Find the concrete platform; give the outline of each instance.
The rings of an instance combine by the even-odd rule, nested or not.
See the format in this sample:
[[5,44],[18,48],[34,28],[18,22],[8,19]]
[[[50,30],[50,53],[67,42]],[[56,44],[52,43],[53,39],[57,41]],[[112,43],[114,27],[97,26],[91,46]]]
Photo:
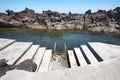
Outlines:
[[31,47],[32,43],[33,42],[16,42],[11,45],[7,47],[1,51],[0,52],[0,59],[5,59],[9,61],[6,63],[12,65],[16,63],[19,58]]
[[111,44],[107,44],[98,42],[90,42],[88,43],[91,48],[104,60],[108,60],[116,57],[120,57],[120,46],[116,46]]
[[52,55],[52,50],[46,50],[42,61],[40,66],[38,70],[38,72],[42,72],[49,71],[49,66],[51,61]]
[[36,72],[37,72],[40,65],[42,61],[46,48],[47,47],[40,47],[37,52],[33,59],[33,63],[34,61],[37,65],[37,67]]
[[[89,45],[83,45],[79,48],[74,48],[74,53],[73,50],[68,50],[68,57],[65,58],[69,59],[69,61],[71,68],[66,68],[59,70],[52,70],[54,71],[49,70],[49,64],[51,60],[52,54],[52,50],[46,50],[46,47],[42,47],[38,48],[40,46],[36,45],[32,45],[32,42],[14,42],[14,40],[12,44],[9,45],[9,44],[5,46],[4,49],[0,50],[0,59],[4,59],[4,58],[9,61],[7,63],[11,65],[17,64],[21,62],[26,59],[32,59],[37,65],[37,67],[36,72],[29,72],[20,70],[16,70],[8,71],[4,76],[0,77],[0,80],[120,80],[120,75],[119,77],[120,71],[120,47],[119,45],[115,45],[97,42],[91,42],[87,44]],[[91,65],[87,65],[86,59],[82,52],[84,52],[84,53],[92,64]],[[97,62],[96,58],[97,59],[100,60],[99,57],[103,58],[102,62]],[[77,65],[77,64],[79,60],[80,63],[80,66]],[[3,46],[6,44],[1,45],[2,43],[0,45]],[[57,65],[58,69],[59,67],[59,65]],[[78,61],[77,62],[76,60],[78,59]],[[56,65],[56,63],[54,64]]]
[[81,47],[87,57],[91,64],[98,63],[98,61],[93,54],[89,49],[87,46],[88,45],[81,45]]
[[115,59],[108,60],[97,64],[93,64],[88,66],[82,67],[73,68],[61,70],[55,71],[43,72],[39,72],[33,73],[25,71],[19,70],[15,70],[7,72],[5,76],[1,77],[0,80],[120,80],[120,58],[113,58]]
[[73,50],[68,50],[68,56],[69,60],[70,68],[74,68],[78,66],[75,58]]
[[75,53],[78,60],[80,66],[84,66],[88,64],[87,63],[80,49],[81,48],[74,48]]
[[24,54],[16,64],[16,65],[27,59],[31,59],[32,61],[32,59],[36,53],[39,47],[39,45],[32,45],[28,51]]
[[11,44],[15,42],[15,40],[9,39],[0,38],[0,51]]

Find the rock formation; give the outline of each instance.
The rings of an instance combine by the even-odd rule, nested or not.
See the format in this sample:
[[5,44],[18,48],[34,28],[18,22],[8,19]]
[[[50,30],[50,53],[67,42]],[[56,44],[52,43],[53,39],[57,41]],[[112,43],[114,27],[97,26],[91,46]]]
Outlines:
[[84,15],[80,14],[74,14],[70,12],[68,13],[70,14],[60,13],[55,11],[47,10],[49,11],[44,11],[41,13],[35,13],[35,11],[27,8],[24,10],[20,12],[15,12],[12,10],[6,10],[7,14],[3,13],[0,13],[0,27],[19,27],[36,28],[43,29],[41,28],[54,29],[58,30],[63,29],[75,29],[86,30],[94,32],[98,32],[113,33],[120,33],[120,7],[118,7],[112,10],[107,11],[103,10],[99,10],[96,12],[92,13],[91,10],[86,11]]
[[36,63],[33,63],[33,61],[29,59],[25,60],[17,65],[9,65],[7,64],[7,60],[3,59],[1,60],[0,61],[0,77],[6,74],[7,71],[14,70],[12,69],[25,70],[31,72],[35,72],[35,71],[37,67]]

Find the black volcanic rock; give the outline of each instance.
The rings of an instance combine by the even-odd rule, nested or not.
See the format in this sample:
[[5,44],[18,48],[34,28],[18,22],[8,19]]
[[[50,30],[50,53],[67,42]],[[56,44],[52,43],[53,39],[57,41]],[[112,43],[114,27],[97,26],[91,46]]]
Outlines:
[[37,67],[37,65],[36,64],[32,62],[33,61],[28,59],[15,66],[15,68],[19,69],[20,70],[24,70],[32,72],[36,72],[35,71]]
[[92,13],[90,9],[86,11],[85,14],[91,14]]
[[61,13],[54,11],[49,10],[45,11],[42,12],[44,13],[35,13],[35,11],[31,9],[25,8],[26,9],[20,12],[15,12],[12,10],[6,10],[7,14],[3,13],[0,13],[0,27],[21,27],[42,26],[46,28],[51,28],[51,27],[55,29],[63,29],[76,28],[82,30],[87,30],[101,32],[115,32],[120,33],[120,7],[118,7],[112,10],[107,11],[103,10],[99,10],[96,12],[92,13],[90,9],[86,11],[84,15],[72,13],[70,11],[69,14]]
[[9,16],[14,15],[14,11],[12,10],[6,10],[6,11],[8,15]]
[[17,65],[9,65],[7,64],[7,60],[3,59],[1,59],[0,62],[0,77],[6,74],[6,72],[14,69],[23,70],[25,70],[31,72],[35,72],[35,71],[37,67],[38,66],[34,63],[33,62],[33,61],[29,59],[25,60]]
[[2,67],[6,65],[7,65],[7,60],[3,59],[1,59],[0,62],[0,67]]

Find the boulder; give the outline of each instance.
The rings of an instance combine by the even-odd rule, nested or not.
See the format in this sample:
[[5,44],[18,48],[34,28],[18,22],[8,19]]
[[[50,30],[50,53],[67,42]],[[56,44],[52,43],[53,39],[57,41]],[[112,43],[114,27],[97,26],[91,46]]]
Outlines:
[[13,10],[6,10],[6,11],[9,17],[10,16],[15,14]]
[[90,14],[92,13],[90,9],[86,11],[85,14],[91,15]]
[[83,30],[84,28],[84,26],[82,25],[78,25],[77,24],[76,29]]
[[7,60],[3,59],[1,59],[0,62],[0,67],[2,67],[6,65],[7,65]]
[[28,59],[22,62],[17,65],[16,66],[15,68],[20,70],[24,70],[32,72],[36,72],[35,71],[37,67],[38,66],[34,63],[33,62],[32,60]]

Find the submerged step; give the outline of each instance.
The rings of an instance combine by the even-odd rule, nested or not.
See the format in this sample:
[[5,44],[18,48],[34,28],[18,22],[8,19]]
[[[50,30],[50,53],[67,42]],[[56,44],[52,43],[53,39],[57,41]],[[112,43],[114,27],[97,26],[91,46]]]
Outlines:
[[91,64],[94,63],[98,63],[98,61],[92,53],[87,46],[88,45],[81,45],[81,47],[83,51],[87,57]]
[[87,63],[80,49],[81,48],[74,48],[75,54],[80,66],[84,66],[88,64]]
[[8,47],[7,47],[1,51],[0,52],[0,59],[5,59],[9,61],[6,63],[12,65],[16,63],[19,58],[31,47],[32,43],[33,42],[16,42],[14,43]]
[[37,68],[36,70],[37,72],[40,65],[42,60],[46,49],[46,47],[40,47],[35,55],[33,59],[33,63],[34,61],[37,65]]
[[0,50],[1,50],[5,48],[15,42],[15,40],[9,39],[0,38]]
[[68,55],[70,67],[73,68],[77,67],[77,63],[75,58],[73,50],[68,50]]
[[40,66],[38,70],[38,72],[48,71],[49,69],[50,62],[52,57],[52,50],[46,50],[42,61]]
[[18,64],[27,59],[31,59],[31,61],[37,51],[39,47],[39,45],[32,45],[28,51],[24,54],[16,64]]

